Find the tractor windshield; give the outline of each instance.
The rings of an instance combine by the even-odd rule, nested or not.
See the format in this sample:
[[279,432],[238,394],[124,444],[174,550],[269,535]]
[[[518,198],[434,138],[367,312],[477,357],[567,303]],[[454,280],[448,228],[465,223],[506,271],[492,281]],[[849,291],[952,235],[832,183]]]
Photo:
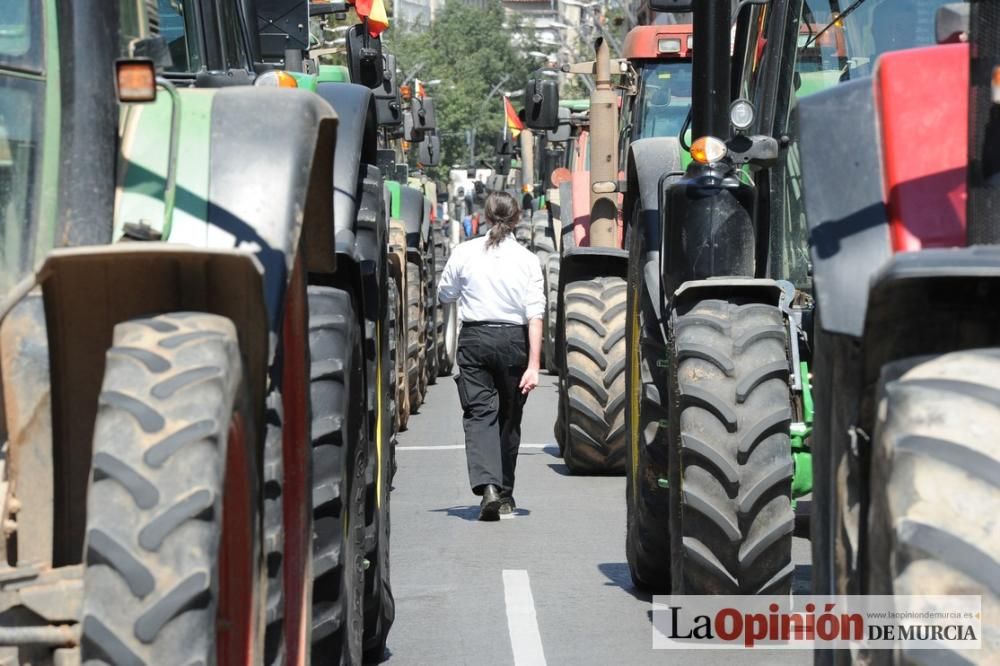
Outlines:
[[799,38],[798,67],[802,81],[799,96],[843,81],[871,75],[879,55],[887,52],[935,44],[935,16],[937,8],[948,0],[865,0],[850,2],[841,2],[837,0],[807,0],[804,6]]
[[0,15],[0,291],[5,291],[31,268],[32,230],[37,227],[38,206],[41,187],[42,159],[42,124],[44,120],[44,99],[45,89],[41,3],[30,0],[5,0],[4,10]]
[[665,62],[651,62],[643,65],[641,69],[641,81],[637,106],[636,121],[633,131],[633,139],[652,137],[677,136],[683,126],[691,101],[691,62],[687,60],[673,60]]

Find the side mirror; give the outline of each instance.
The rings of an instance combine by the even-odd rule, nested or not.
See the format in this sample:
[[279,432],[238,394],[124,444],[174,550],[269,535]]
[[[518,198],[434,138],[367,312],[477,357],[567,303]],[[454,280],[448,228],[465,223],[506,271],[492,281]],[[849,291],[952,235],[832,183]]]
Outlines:
[[434,167],[440,164],[440,137],[436,134],[430,134],[425,137],[426,140],[419,144],[417,162],[424,167]]
[[346,52],[351,81],[374,89],[379,87],[383,84],[384,76],[384,61],[382,51],[381,38],[371,37],[365,29],[364,24],[356,24],[349,29],[345,35]]
[[509,156],[514,154],[514,146],[511,138],[503,134],[498,135],[498,137],[495,152],[498,156],[502,156],[506,155]]
[[569,109],[564,107],[558,107],[558,124],[556,128],[547,132],[546,139],[549,143],[559,143],[568,141],[571,137],[572,131],[572,126],[570,122],[570,117],[571,113]]
[[411,101],[411,112],[413,119],[414,128],[421,131],[432,131],[436,129],[436,117],[434,107],[433,99],[429,97],[420,98],[414,97]]
[[559,125],[559,95],[557,83],[551,79],[530,79],[525,87],[524,106],[525,125],[531,129],[552,131],[557,129]]
[[403,124],[403,117],[402,102],[399,88],[396,77],[396,59],[395,55],[387,54],[385,58],[383,83],[375,89],[375,99],[378,124],[383,127],[397,127]]
[[672,13],[688,13],[693,11],[694,0],[650,0],[649,5],[652,10],[657,12]]
[[412,111],[405,111],[403,117],[403,139],[410,143],[419,143],[424,141],[425,136],[424,131],[415,127]]

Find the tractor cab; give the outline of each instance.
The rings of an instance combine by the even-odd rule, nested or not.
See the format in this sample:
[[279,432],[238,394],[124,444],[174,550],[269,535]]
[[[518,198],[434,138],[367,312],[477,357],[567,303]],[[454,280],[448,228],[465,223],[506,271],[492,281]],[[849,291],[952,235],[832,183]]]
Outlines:
[[636,72],[634,94],[625,97],[622,110],[622,124],[629,141],[650,137],[679,136],[685,124],[691,101],[691,77],[693,34],[692,25],[664,25],[639,26],[631,30],[626,37],[623,48],[624,56]]

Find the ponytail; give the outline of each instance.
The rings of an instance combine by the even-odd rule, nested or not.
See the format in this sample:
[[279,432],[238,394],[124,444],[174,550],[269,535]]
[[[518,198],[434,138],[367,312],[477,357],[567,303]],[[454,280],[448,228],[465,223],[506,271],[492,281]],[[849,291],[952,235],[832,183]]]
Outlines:
[[510,193],[500,191],[489,194],[484,205],[484,210],[487,221],[492,225],[488,233],[486,244],[486,248],[497,247],[508,235],[513,234],[520,214],[520,209],[515,198]]

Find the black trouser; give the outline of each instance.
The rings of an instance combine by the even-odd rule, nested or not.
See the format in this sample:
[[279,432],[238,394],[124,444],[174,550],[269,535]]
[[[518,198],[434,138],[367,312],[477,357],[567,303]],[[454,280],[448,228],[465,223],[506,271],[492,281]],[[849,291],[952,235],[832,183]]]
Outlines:
[[519,389],[520,380],[527,367],[527,329],[523,326],[492,326],[463,323],[458,343],[457,360],[460,372],[456,379],[462,408],[470,483],[475,494],[480,495],[487,484],[495,485],[506,491],[513,490],[516,460],[520,443],[520,431],[523,406],[526,398]]

